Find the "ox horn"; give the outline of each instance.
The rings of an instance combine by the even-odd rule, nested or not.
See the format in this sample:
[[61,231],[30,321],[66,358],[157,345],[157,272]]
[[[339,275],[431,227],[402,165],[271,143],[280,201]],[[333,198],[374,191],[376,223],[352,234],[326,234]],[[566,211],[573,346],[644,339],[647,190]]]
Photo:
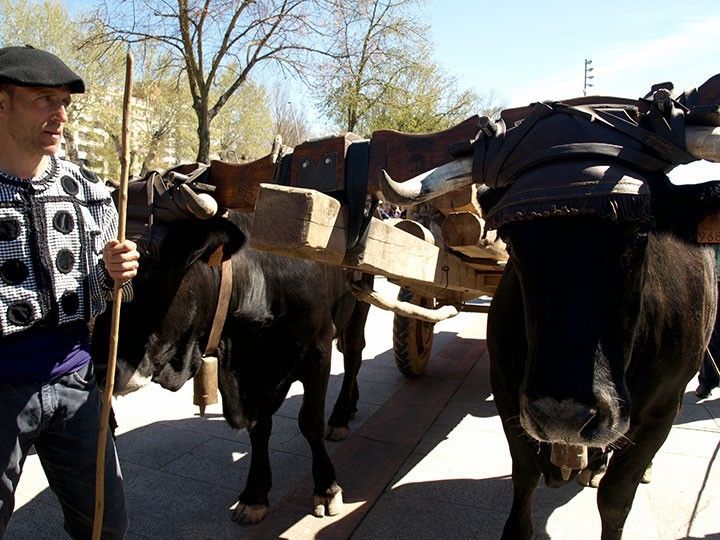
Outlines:
[[713,162],[720,162],[720,127],[708,126],[695,126],[686,128],[686,147],[689,153],[698,158]]
[[195,193],[190,186],[186,184],[180,184],[178,192],[180,195],[186,208],[196,217],[200,219],[208,219],[212,217],[217,213],[218,205],[216,201],[211,195],[204,193]]
[[395,182],[384,169],[379,182],[380,188],[386,201],[402,206],[412,206],[440,196],[451,191],[460,189],[473,183],[472,172],[473,157],[458,159],[425,172],[404,182]]

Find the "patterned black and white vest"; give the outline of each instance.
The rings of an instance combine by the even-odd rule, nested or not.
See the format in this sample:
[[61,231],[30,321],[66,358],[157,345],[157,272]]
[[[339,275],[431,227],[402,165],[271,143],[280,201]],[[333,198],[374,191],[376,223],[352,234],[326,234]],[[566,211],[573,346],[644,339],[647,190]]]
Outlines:
[[45,174],[32,179],[20,179],[0,172],[0,338],[32,328],[61,326],[76,321],[87,320],[104,310],[112,282],[102,263],[102,249],[107,241],[117,237],[117,213],[108,190],[93,172],[52,156]]

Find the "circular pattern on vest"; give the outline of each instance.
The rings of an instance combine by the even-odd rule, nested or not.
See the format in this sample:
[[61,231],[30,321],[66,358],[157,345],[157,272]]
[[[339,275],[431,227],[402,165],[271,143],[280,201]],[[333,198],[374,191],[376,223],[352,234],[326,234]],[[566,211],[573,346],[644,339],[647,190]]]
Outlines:
[[18,326],[27,326],[34,320],[34,308],[28,301],[18,301],[13,303],[8,307],[7,314],[7,320],[12,324]]
[[94,183],[100,182],[99,181],[99,179],[96,174],[89,170],[81,166],[80,170],[81,174],[88,180]]
[[28,269],[24,261],[17,259],[7,259],[0,267],[0,276],[8,285],[17,285],[22,283],[27,277],[29,273]]
[[61,297],[60,301],[63,311],[68,315],[73,315],[78,312],[79,306],[79,298],[78,294],[74,291],[65,291]]
[[67,249],[62,249],[57,254],[55,263],[57,268],[61,273],[66,274],[70,272],[73,268],[75,260],[73,253]]
[[9,241],[17,239],[20,235],[21,227],[20,222],[16,219],[11,218],[0,220],[0,241]]
[[73,231],[75,226],[74,219],[71,213],[63,210],[56,213],[53,218],[53,224],[55,229],[60,232],[64,234],[68,234]]
[[74,196],[78,194],[79,190],[79,186],[77,181],[73,178],[69,176],[63,176],[61,179],[61,184],[63,188],[69,195]]

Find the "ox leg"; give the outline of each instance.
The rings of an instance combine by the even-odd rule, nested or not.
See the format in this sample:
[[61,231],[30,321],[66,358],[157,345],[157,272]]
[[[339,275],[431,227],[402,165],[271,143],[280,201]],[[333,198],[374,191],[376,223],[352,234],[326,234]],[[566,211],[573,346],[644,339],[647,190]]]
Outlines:
[[341,511],[343,504],[341,487],[337,484],[335,470],[325,447],[324,434],[325,429],[324,408],[326,392],[330,368],[330,348],[332,344],[331,339],[327,339],[319,348],[308,352],[307,365],[312,367],[311,372],[301,379],[304,387],[304,395],[302,404],[299,414],[299,427],[301,432],[310,445],[312,456],[312,471],[314,483],[314,499],[313,514],[318,517],[337,514]]
[[251,461],[245,488],[238,498],[238,504],[233,511],[232,520],[242,524],[253,524],[263,520],[269,508],[269,500],[268,496],[272,483],[272,476],[269,458],[269,441],[272,428],[272,418],[263,416],[258,421],[249,431],[251,442]]
[[362,352],[365,346],[364,329],[370,306],[366,303],[357,301],[349,321],[340,331],[338,337],[338,349],[343,353],[344,363],[344,374],[342,386],[328,423],[326,438],[333,441],[343,440],[347,437],[349,422],[356,412],[359,398],[359,392],[357,378],[362,361]]
[[[651,425],[645,426],[630,432],[627,437],[635,443],[620,450],[614,451],[605,475],[599,485],[597,501],[602,523],[602,540],[619,540],[622,536],[624,524],[631,509],[634,497],[638,487],[651,464],[653,458],[667,437],[675,415],[668,418],[661,419]],[[678,407],[670,407],[674,412]]]
[[[541,476],[541,469],[536,461],[538,449],[535,443],[530,442],[518,422],[518,412],[503,398],[504,394],[500,384],[495,380],[494,390],[499,392],[496,401],[497,408],[503,421],[503,427],[508,444],[512,460],[513,500],[511,510],[505,524],[502,539],[507,540],[530,540],[533,534],[532,513],[532,498]],[[510,399],[511,403],[518,401]]]
[[511,510],[503,531],[502,539],[507,540],[515,539],[528,540],[533,536],[532,513],[532,498],[539,481],[541,473],[534,461],[531,449],[526,442],[518,438],[516,433],[511,437],[508,431],[508,441],[512,458],[513,500]]

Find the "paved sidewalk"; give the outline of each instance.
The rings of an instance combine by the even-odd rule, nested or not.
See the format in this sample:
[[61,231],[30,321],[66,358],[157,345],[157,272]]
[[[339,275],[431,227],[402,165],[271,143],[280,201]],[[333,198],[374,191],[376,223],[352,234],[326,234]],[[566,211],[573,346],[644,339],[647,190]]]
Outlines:
[[[392,315],[373,308],[366,331],[367,345],[359,378],[361,402],[347,441],[328,444],[344,493],[346,506],[342,515],[319,519],[307,515],[311,508],[310,452],[295,423],[303,389],[296,384],[275,418],[271,446],[273,481],[270,512],[263,522],[250,528],[232,523],[229,510],[243,486],[249,463],[248,434],[234,432],[222,419],[219,406],[211,406],[203,419],[192,404],[192,384],[173,394],[154,385],[116,401],[119,452],[125,477],[130,519],[129,539],[291,539],[416,540],[499,538],[512,498],[510,457],[489,387],[489,363],[485,342],[485,315],[465,313],[436,325],[433,353],[425,376],[409,381],[396,370],[392,354]],[[625,539],[720,539],[720,390],[701,402],[692,393],[697,381],[690,381],[680,416],[654,463],[652,484],[639,487],[626,527]],[[599,538],[600,525],[595,503],[595,490],[572,483],[559,490],[539,487],[535,495],[535,538],[569,539]],[[17,506],[6,535],[7,540],[53,540],[65,538],[60,510],[34,454],[28,458],[19,488]],[[331,408],[341,383],[342,360],[335,352],[327,409]],[[393,287],[379,279],[381,287]]]

